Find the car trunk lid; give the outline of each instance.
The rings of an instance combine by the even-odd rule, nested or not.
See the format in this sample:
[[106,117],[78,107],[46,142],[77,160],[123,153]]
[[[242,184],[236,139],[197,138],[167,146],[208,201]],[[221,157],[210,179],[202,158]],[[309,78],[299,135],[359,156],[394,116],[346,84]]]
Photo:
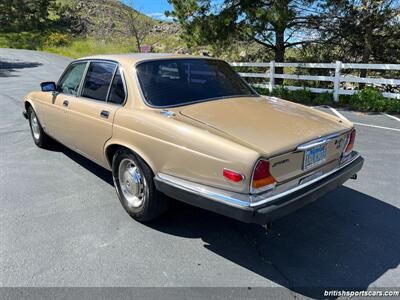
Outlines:
[[[207,125],[228,136],[235,141],[252,148],[268,158],[273,157],[272,172],[278,181],[283,181],[303,173],[302,169],[304,152],[293,151],[300,145],[316,139],[334,134],[347,132],[351,128],[351,124],[333,116],[321,112],[314,109],[275,98],[255,97],[243,97],[217,100],[199,103],[184,107],[179,111],[182,115]],[[344,140],[337,146],[337,141],[333,140],[328,143],[328,154],[325,162],[331,162],[339,157],[344,146]],[[339,139],[345,139],[345,135],[339,135]]]

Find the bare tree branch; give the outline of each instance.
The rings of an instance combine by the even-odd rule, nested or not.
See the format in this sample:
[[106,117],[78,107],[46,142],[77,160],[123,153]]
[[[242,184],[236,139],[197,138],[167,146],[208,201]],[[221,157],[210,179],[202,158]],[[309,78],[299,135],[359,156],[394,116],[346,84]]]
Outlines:
[[128,34],[135,39],[136,43],[137,51],[140,52],[143,41],[147,38],[151,31],[152,25],[146,19],[140,20],[141,15],[139,11],[133,9],[134,5],[134,0],[129,0],[124,2],[127,4],[122,4],[122,2],[119,6],[119,12],[122,18],[122,21],[124,25],[124,29],[119,30]]

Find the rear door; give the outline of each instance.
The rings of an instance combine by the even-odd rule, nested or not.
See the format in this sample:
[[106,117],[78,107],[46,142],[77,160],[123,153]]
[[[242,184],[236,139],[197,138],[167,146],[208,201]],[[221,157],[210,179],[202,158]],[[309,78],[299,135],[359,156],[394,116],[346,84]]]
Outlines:
[[87,70],[86,75],[83,82],[79,97],[69,103],[69,115],[68,119],[70,136],[74,144],[74,148],[79,152],[103,165],[107,164],[103,153],[104,145],[108,139],[112,137],[112,129],[114,116],[116,112],[122,105],[125,100],[126,93],[121,72],[117,63],[106,61],[90,61]]

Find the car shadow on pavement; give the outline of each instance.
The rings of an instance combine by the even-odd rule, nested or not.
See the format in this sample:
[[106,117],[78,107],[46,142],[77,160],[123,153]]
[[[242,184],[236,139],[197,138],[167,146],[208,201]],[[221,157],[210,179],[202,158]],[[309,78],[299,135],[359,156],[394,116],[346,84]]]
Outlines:
[[[385,202],[347,187],[341,187],[308,206],[274,222],[268,233],[263,226],[245,223],[172,200],[172,207],[164,217],[146,225],[161,232],[179,237],[202,240],[206,249],[270,281],[274,282],[302,295],[323,300],[325,290],[364,290],[387,272],[398,267],[400,260],[400,209]],[[60,144],[55,143],[49,151],[59,151],[107,183],[113,185],[111,172]],[[214,274],[224,276],[222,270],[210,269]],[[270,282],[266,281],[264,286],[271,286]]]
[[111,172],[100,166],[94,162],[88,159],[74,151],[59,143],[55,141],[52,141],[51,146],[46,150],[60,152],[62,153],[75,162],[96,176],[112,186],[114,186]]
[[[164,218],[149,226],[164,233],[187,238],[202,239],[207,249],[222,257],[267,279],[303,295],[314,298],[324,298],[324,290],[364,290],[388,271],[397,267],[400,260],[400,210],[380,200],[346,187],[341,187],[318,201],[292,214],[274,222],[268,234],[262,226],[246,224],[183,204],[177,204]],[[209,272],[222,272],[215,269]]]
[[15,77],[20,76],[15,74],[16,71],[20,69],[30,68],[34,68],[42,65],[42,63],[36,62],[25,62],[16,60],[14,61],[6,61],[1,58],[0,59],[0,77]]

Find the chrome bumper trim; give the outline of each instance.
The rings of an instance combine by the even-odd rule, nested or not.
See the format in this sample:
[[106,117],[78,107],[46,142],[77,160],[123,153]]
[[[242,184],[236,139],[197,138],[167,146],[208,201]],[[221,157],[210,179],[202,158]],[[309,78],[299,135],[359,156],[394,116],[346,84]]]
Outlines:
[[249,207],[249,196],[251,195],[232,192],[217,188],[211,187],[196,183],[173,176],[167,174],[159,173],[155,177],[155,181],[160,181],[182,190],[193,193],[198,194],[208,199],[236,206]]
[[224,203],[231,206],[251,207],[255,208],[264,204],[271,202],[295,192],[315,183],[339,171],[347,166],[361,156],[358,152],[353,151],[347,161],[339,167],[316,178],[299,185],[288,190],[277,194],[273,194],[274,191],[270,191],[256,195],[239,193],[217,188],[207,186],[166,174],[159,173],[155,176],[155,180],[163,182],[177,188],[193,193],[198,194],[208,199]]

